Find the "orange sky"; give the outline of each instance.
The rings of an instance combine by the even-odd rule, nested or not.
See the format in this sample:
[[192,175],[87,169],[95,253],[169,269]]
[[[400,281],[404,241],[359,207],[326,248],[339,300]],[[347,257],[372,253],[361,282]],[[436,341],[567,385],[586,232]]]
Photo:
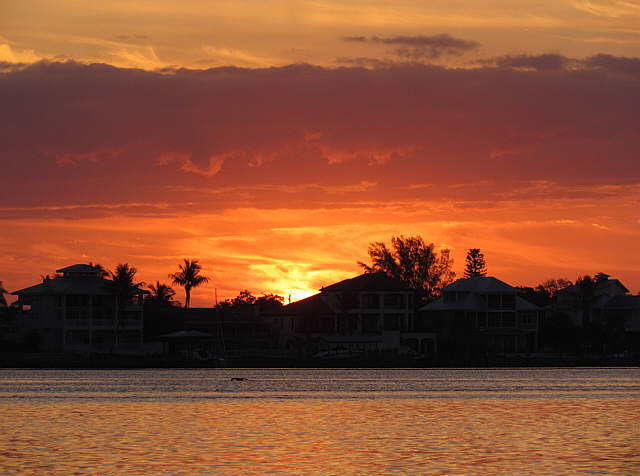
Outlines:
[[485,252],[490,273],[514,285],[603,271],[622,280],[634,293],[640,291],[640,164],[640,58],[640,7],[626,0],[514,1],[353,1],[251,1],[215,2],[121,1],[97,2],[7,1],[0,8],[0,155],[3,183],[0,193],[0,280],[12,291],[37,282],[40,276],[72,263],[94,261],[111,268],[122,261],[135,265],[144,281],[165,280],[183,258],[199,258],[212,282],[194,292],[194,305],[210,305],[217,287],[219,299],[233,296],[242,289],[303,297],[334,281],[355,275],[371,241],[388,241],[393,234],[419,234],[439,247],[450,247],[460,273],[467,248],[479,247]]

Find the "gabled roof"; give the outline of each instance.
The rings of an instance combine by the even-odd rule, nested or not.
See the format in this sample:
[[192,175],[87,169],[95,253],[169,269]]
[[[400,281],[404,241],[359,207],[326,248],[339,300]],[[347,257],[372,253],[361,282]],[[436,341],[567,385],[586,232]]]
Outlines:
[[99,277],[91,278],[55,278],[46,280],[42,283],[10,293],[13,295],[105,295],[110,294],[105,286],[106,280]]
[[323,295],[319,293],[301,300],[288,304],[283,308],[285,314],[290,315],[312,314],[317,315],[335,314],[335,312],[327,302],[327,301]]
[[100,274],[104,274],[106,273],[104,269],[100,267],[86,264],[76,264],[69,266],[56,270],[56,273],[80,273],[87,274],[91,273]]
[[462,278],[443,288],[442,292],[469,292],[482,294],[485,293],[502,293],[506,292],[511,293],[516,293],[517,289],[494,277],[486,276],[477,276],[479,277],[466,278]]
[[344,280],[334,284],[324,287],[321,292],[361,291],[412,291],[411,287],[399,279],[392,278],[380,271],[375,273],[365,273],[356,277]]
[[[28,296],[45,295],[108,295],[113,294],[108,288],[107,284],[113,281],[97,276],[86,276],[82,277],[61,277],[46,279],[42,283],[19,290],[11,293],[13,295],[24,295]],[[144,294],[150,294],[149,290],[137,289],[131,293],[137,295]]]

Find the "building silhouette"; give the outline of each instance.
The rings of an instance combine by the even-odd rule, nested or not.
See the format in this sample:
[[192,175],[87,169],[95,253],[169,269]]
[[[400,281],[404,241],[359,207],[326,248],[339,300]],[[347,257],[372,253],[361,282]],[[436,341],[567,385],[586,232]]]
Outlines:
[[57,270],[55,276],[43,278],[41,283],[13,292],[18,298],[16,305],[20,309],[17,316],[16,329],[23,339],[29,339],[36,342],[41,350],[76,352],[119,352],[140,350],[143,342],[143,297],[148,291],[133,288],[124,302],[119,302],[120,297],[109,289],[111,280],[107,279],[105,270],[100,267],[84,264],[76,264]]

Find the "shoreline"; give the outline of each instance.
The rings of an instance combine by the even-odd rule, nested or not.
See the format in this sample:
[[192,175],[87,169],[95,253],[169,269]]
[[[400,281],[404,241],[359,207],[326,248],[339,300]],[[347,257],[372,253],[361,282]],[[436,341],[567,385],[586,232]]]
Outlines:
[[598,356],[573,356],[545,358],[513,358],[502,356],[493,358],[463,359],[416,359],[396,357],[392,358],[369,358],[325,360],[309,358],[292,357],[288,358],[248,357],[238,357],[214,361],[191,360],[151,357],[100,355],[86,356],[71,354],[0,354],[0,369],[16,368],[29,369],[140,369],[249,368],[432,368],[564,368],[592,367],[596,368],[615,367],[640,367],[640,358],[609,358]]

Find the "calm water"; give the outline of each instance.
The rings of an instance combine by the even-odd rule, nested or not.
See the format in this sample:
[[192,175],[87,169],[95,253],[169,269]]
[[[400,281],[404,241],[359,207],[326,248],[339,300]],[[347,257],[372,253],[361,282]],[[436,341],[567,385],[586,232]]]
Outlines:
[[208,370],[0,370],[0,474],[307,474],[618,474],[629,475],[640,474],[640,369],[423,369],[322,369],[216,369]]

